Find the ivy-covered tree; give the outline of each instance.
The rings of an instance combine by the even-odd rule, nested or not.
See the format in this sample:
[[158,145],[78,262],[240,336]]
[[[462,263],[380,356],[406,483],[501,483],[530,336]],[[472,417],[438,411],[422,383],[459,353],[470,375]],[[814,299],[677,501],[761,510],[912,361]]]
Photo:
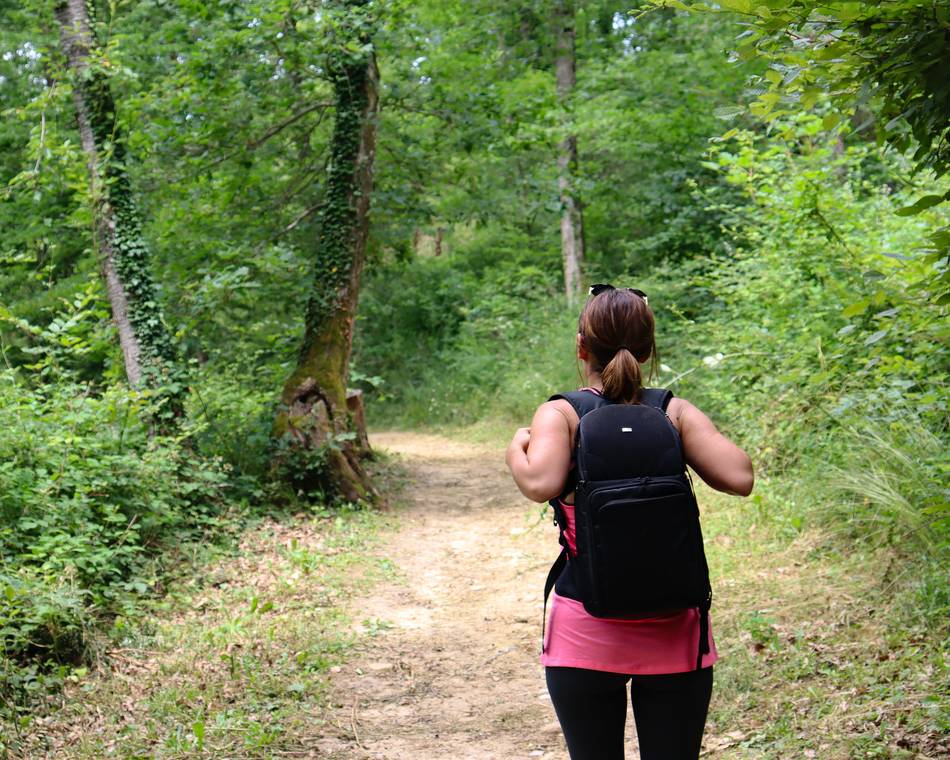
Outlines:
[[329,488],[353,502],[375,493],[359,461],[364,451],[347,405],[347,383],[360,281],[368,236],[369,210],[372,187],[379,77],[371,37],[372,21],[367,0],[342,0],[327,5],[326,22],[331,35],[324,68],[333,88],[335,116],[313,262],[313,277],[306,315],[304,336],[296,368],[285,383],[273,432],[276,442],[276,470],[298,489]]
[[108,63],[97,43],[88,4],[83,0],[67,0],[56,5],[55,14],[59,26],[60,44],[72,78],[72,91],[81,142],[88,161],[94,217],[94,241],[123,355],[126,372],[130,385],[160,388],[167,401],[166,415],[170,420],[179,417],[182,411],[180,378],[172,341],[164,322],[149,267],[149,248],[143,237],[127,168],[127,147],[110,86]]

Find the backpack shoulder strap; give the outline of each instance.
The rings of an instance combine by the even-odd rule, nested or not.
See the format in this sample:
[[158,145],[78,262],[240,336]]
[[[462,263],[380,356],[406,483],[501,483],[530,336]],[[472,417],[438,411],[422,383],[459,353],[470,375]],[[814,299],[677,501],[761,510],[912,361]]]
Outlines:
[[[657,388],[643,388],[641,391],[641,404],[655,408],[664,414],[670,427],[674,432],[676,442],[685,472],[686,466],[685,453],[683,449],[682,440],[680,433],[667,413],[668,406],[674,395],[669,389]],[[692,487],[690,483],[691,491]]]
[[546,608],[549,596],[562,572],[567,565],[568,561],[568,552],[566,544],[557,558],[552,565],[545,581],[541,637],[542,641],[541,648],[541,653],[545,654],[545,636],[546,614]]
[[674,395],[671,390],[660,388],[643,388],[641,392],[641,396],[640,400],[642,404],[656,408],[664,412],[666,411],[670,401]]
[[551,396],[548,401],[560,399],[568,401],[574,409],[580,419],[587,413],[603,406],[611,404],[612,402],[593,390],[584,390],[574,391],[556,394]]

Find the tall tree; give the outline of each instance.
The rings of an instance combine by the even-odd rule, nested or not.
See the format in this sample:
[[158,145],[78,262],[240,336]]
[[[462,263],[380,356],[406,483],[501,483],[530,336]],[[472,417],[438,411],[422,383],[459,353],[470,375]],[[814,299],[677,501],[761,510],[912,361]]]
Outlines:
[[149,249],[143,237],[128,174],[126,144],[101,52],[98,46],[85,0],[67,0],[57,5],[55,12],[59,27],[61,47],[72,76],[72,91],[81,141],[88,162],[95,228],[94,239],[124,360],[126,374],[131,385],[162,388],[167,396],[169,418],[180,417],[182,407],[173,344],[164,322],[149,268]]
[[322,211],[320,215],[313,265],[313,277],[305,321],[305,332],[296,368],[285,383],[273,431],[278,444],[276,460],[279,472],[303,489],[327,484],[347,499],[356,500],[372,494],[373,489],[360,463],[361,448],[347,405],[347,384],[359,287],[368,236],[368,215],[372,188],[379,77],[371,41],[371,22],[367,0],[340,0],[329,5],[327,22],[333,36],[326,58],[326,72],[333,86],[335,115]]
[[559,145],[558,166],[558,185],[562,212],[560,226],[565,291],[569,302],[576,302],[582,287],[581,274],[584,255],[583,214],[576,181],[578,157],[577,152],[577,138],[573,123],[573,111],[572,102],[576,79],[575,48],[575,10],[573,0],[555,0],[554,17],[557,26],[555,71],[557,93],[564,112],[567,116],[568,132]]

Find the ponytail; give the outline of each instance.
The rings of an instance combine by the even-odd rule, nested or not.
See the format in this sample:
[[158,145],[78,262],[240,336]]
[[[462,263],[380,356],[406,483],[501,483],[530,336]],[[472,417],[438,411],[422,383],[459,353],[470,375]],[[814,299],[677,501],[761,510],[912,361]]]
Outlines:
[[578,333],[582,344],[588,353],[590,368],[600,374],[605,396],[617,403],[632,404],[639,403],[644,380],[639,360],[652,362],[650,375],[655,375],[658,362],[654,334],[654,317],[644,297],[628,289],[608,289],[591,298],[582,310],[578,327]]
[[602,370],[601,375],[604,395],[620,403],[629,404],[638,403],[642,386],[642,375],[639,363],[631,352],[625,347],[620,347]]

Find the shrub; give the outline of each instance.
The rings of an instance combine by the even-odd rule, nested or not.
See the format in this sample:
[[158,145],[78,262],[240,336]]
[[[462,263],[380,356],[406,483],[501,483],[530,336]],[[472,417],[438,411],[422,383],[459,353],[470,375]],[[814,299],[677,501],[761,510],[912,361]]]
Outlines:
[[[666,312],[669,371],[664,381],[699,404],[750,449],[760,474],[783,477],[783,491],[801,494],[798,522],[811,516],[848,537],[898,549],[906,555],[947,553],[946,473],[948,334],[946,308],[928,298],[927,283],[933,281],[924,241],[939,212],[908,218],[894,213],[915,199],[863,174],[871,149],[861,144],[842,151],[811,116],[785,124],[784,136],[769,139],[743,132],[713,150],[714,164],[745,193],[746,204],[719,208],[730,220],[734,253],[693,269],[685,280],[668,270],[662,279],[673,284],[657,302]],[[695,309],[696,290],[709,299],[704,309]]]
[[200,536],[221,510],[228,472],[217,460],[200,458],[178,440],[148,435],[149,396],[117,385],[96,394],[91,387],[61,381],[30,388],[11,371],[0,373],[0,404],[6,412],[6,424],[0,428],[0,641],[6,660],[20,667],[0,674],[0,693],[8,703],[29,696],[29,685],[42,675],[45,665],[81,662],[90,644],[89,633],[99,621],[150,589],[146,567],[176,543]]

